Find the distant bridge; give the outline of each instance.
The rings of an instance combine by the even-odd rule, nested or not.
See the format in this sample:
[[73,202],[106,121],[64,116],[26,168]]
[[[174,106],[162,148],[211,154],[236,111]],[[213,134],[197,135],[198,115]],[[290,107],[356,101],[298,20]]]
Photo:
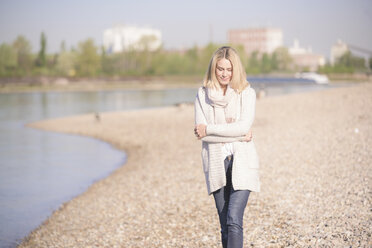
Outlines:
[[370,50],[363,48],[357,46],[352,44],[347,43],[347,45],[351,50],[355,50],[366,54],[372,55],[372,50]]

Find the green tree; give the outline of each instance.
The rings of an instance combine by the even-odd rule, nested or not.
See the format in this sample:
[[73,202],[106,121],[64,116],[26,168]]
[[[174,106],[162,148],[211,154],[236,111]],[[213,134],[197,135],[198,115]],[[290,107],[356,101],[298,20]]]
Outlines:
[[13,48],[15,49],[17,56],[17,66],[19,70],[22,75],[26,73],[28,73],[32,66],[31,46],[28,40],[23,36],[18,36],[16,40],[13,43]]
[[260,69],[261,73],[269,73],[271,70],[271,63],[269,55],[266,53],[265,52],[262,56],[261,60],[261,64]]
[[358,70],[364,70],[366,66],[365,65],[365,59],[354,55],[349,51],[348,51],[337,60],[336,65],[337,66],[341,66],[351,68]]
[[243,45],[232,45],[230,46],[234,47],[238,54],[242,63],[244,69],[245,68],[246,68],[248,60],[248,57],[246,51],[245,53],[245,49]]
[[150,50],[151,46],[151,43],[155,42],[157,40],[156,36],[152,35],[144,35],[144,37],[143,35],[137,44],[138,48],[138,49],[143,50]]
[[64,76],[75,76],[76,72],[75,70],[77,58],[77,55],[75,51],[63,51],[65,52],[61,52],[58,57],[56,67],[57,73],[58,73]]
[[279,47],[274,51],[273,56],[275,56],[276,64],[276,69],[284,71],[289,69],[289,67],[292,61],[292,59],[286,47]]
[[347,67],[342,65],[336,64],[333,66],[329,64],[326,64],[318,69],[318,72],[321,73],[325,74],[336,73],[353,73],[354,71],[355,70],[351,67]]
[[272,53],[270,63],[271,70],[278,70],[279,64],[277,57],[277,55],[274,51],[274,53]]
[[182,74],[185,72],[184,61],[181,55],[176,53],[173,53],[168,55],[166,60],[165,63],[167,70],[167,74],[173,74],[171,75],[178,74]]
[[372,57],[370,57],[369,60],[369,69],[372,70]]
[[156,75],[162,75],[167,74],[168,69],[167,66],[167,61],[166,63],[168,56],[169,55],[162,51],[158,51],[160,52],[156,53],[152,63],[155,76]]
[[0,75],[3,76],[10,76],[16,67],[17,65],[17,54],[14,48],[11,46],[5,43],[4,43],[0,45]]
[[97,52],[97,48],[94,43],[95,42],[91,39],[86,40],[86,41],[79,43],[78,47],[77,56],[77,61],[76,67],[78,75],[83,76],[95,76],[100,68],[100,57],[98,53]]
[[255,51],[251,53],[248,59],[246,70],[247,73],[250,74],[259,74],[260,72],[260,68],[261,64],[259,59],[259,55],[258,51]]
[[213,54],[220,46],[219,44],[209,43],[209,44],[202,49],[201,49],[198,63],[198,67],[205,73],[207,69],[210,62],[210,60]]
[[61,53],[66,51],[66,46],[65,41],[62,41],[60,45],[60,51]]
[[194,74],[198,73],[198,61],[199,57],[197,45],[187,50],[184,56],[185,63],[184,64],[184,74]]
[[36,65],[41,67],[45,67],[46,65],[46,47],[47,43],[45,35],[43,31],[41,34],[40,41],[40,50],[36,61]]
[[113,73],[111,72],[110,74],[110,70],[109,55],[107,54],[105,49],[104,46],[101,46],[101,60],[100,58],[101,64],[101,68],[103,73],[108,75],[111,74]]

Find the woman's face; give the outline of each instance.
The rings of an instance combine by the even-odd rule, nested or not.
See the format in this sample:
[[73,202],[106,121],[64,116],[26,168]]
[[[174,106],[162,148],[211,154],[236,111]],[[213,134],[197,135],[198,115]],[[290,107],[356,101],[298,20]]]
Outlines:
[[228,85],[231,80],[232,76],[232,65],[230,61],[228,59],[224,58],[219,60],[218,59],[216,66],[216,71],[215,71],[217,79],[220,84],[220,86],[224,88]]

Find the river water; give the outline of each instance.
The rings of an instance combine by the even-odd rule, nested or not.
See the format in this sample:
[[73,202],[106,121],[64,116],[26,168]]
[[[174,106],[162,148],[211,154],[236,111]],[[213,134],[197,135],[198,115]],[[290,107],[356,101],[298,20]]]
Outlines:
[[[124,90],[93,92],[45,92],[0,94],[0,247],[15,247],[21,239],[47,219],[61,204],[84,192],[92,183],[107,176],[120,166],[125,163],[126,158],[124,153],[115,149],[108,144],[91,138],[36,130],[24,126],[28,123],[44,119],[80,114],[110,111],[131,110],[136,109],[165,106],[180,103],[193,101],[197,92],[196,88],[180,89],[150,90]],[[268,96],[303,91],[324,89],[331,86],[304,82],[273,81],[256,78],[250,80],[256,90],[265,89]]]

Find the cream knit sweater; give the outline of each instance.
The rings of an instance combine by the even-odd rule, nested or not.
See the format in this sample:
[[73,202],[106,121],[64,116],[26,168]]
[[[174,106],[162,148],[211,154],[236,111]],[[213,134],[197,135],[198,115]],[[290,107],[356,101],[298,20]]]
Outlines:
[[249,190],[259,192],[260,188],[259,173],[258,174],[259,164],[257,154],[253,140],[249,142],[243,141],[245,136],[253,124],[255,109],[256,95],[254,90],[250,87],[248,87],[240,93],[240,104],[237,111],[237,117],[236,122],[224,124],[211,124],[214,122],[210,118],[213,107],[208,103],[208,99],[206,95],[206,91],[204,87],[200,87],[195,102],[195,124],[203,124],[207,125],[207,136],[202,139],[202,156],[203,166],[207,187],[208,195],[226,185],[226,177],[224,171],[213,169],[220,168],[224,160],[221,149],[212,149],[216,146],[210,146],[211,143],[220,143],[233,142],[234,155],[232,175],[232,185],[235,190]]

